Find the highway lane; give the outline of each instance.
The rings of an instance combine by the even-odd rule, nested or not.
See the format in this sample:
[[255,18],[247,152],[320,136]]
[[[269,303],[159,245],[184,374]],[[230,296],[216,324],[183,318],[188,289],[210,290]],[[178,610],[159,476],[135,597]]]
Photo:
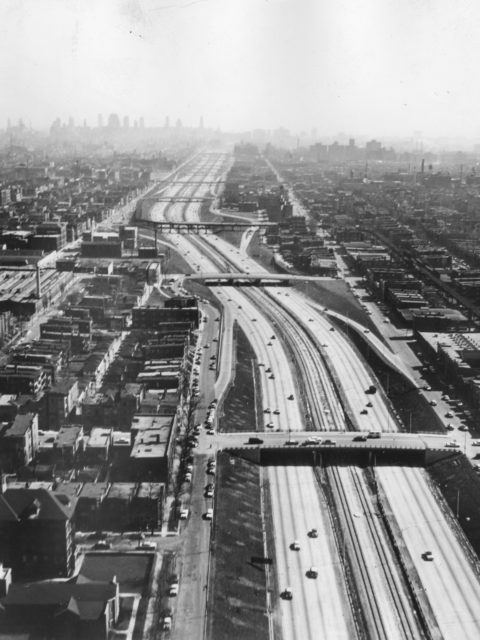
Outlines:
[[[305,324],[319,345],[327,345],[329,364],[342,386],[344,399],[349,405],[355,424],[359,430],[379,429],[383,431],[397,431],[394,416],[381,393],[365,395],[365,391],[373,384],[379,386],[370,369],[344,334],[333,326],[322,314],[311,309],[302,296],[293,291],[288,298],[281,296],[282,304],[290,309],[297,317],[299,321]],[[372,403],[372,407],[366,407],[368,402]]]
[[372,501],[366,480],[361,470],[355,467],[331,467],[328,471],[336,490],[338,507],[343,518],[348,525],[343,527],[344,536],[348,536],[347,550],[355,568],[354,575],[364,605],[363,609],[371,637],[383,638],[387,640],[408,640],[424,638],[414,615],[405,585],[394,555],[384,530],[377,516],[377,507]]
[[[313,472],[313,468],[309,466],[272,466],[268,468],[270,486],[275,547],[275,559],[280,592],[289,586],[293,592],[292,601],[279,599],[278,604],[283,640],[315,640],[322,638],[351,640],[357,637],[350,609],[349,602],[327,511]],[[307,572],[312,565],[318,569],[318,579],[307,577]],[[290,544],[297,539],[301,547],[299,551],[290,550]],[[308,537],[308,531],[316,527],[319,538]]]
[[[458,532],[454,532],[445,517],[444,512],[449,510],[445,504],[439,504],[438,497],[431,492],[424,469],[395,467],[378,467],[376,471],[399,526],[402,537],[422,583],[421,588],[429,601],[444,639],[449,640],[477,640],[480,636],[480,582],[466,556],[458,537]],[[434,557],[433,561],[425,561],[421,555],[430,550]]]

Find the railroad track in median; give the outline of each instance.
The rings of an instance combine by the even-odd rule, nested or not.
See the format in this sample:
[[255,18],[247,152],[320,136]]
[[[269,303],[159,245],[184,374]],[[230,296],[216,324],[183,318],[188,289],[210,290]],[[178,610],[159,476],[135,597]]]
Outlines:
[[[400,577],[393,559],[393,554],[388,554],[386,542],[379,530],[374,510],[370,502],[364,479],[359,476],[359,471],[347,466],[341,471],[337,468],[329,468],[327,474],[334,500],[336,510],[343,527],[343,547],[350,563],[357,593],[362,606],[365,625],[368,637],[377,640],[391,640],[395,638],[406,640],[418,639],[422,640],[424,636],[411,612],[412,605],[405,593]],[[352,504],[360,505],[361,513],[352,510]]]

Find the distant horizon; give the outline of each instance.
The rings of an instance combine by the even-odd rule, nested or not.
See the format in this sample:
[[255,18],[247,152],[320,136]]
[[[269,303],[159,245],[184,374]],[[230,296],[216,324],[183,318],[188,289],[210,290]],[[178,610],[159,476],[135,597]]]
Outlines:
[[[461,136],[445,136],[427,137],[421,131],[416,131],[409,135],[393,134],[369,134],[349,132],[323,133],[308,131],[292,131],[285,127],[244,129],[240,130],[223,130],[216,127],[210,127],[207,122],[202,128],[197,124],[182,123],[180,130],[191,131],[203,131],[210,133],[236,137],[262,135],[269,139],[280,134],[293,141],[297,140],[299,146],[310,146],[316,143],[330,145],[336,143],[346,146],[351,138],[357,147],[362,147],[368,142],[374,140],[380,142],[384,147],[388,148],[396,144],[402,146],[411,145],[408,151],[420,153],[437,153],[443,151],[451,152],[480,153],[475,147],[480,147],[480,135],[475,137]],[[100,129],[113,132],[152,130],[167,130],[172,132],[176,131],[175,121],[168,126],[164,124],[152,124],[144,120],[144,125],[135,127],[133,123],[135,119],[130,117],[129,126],[109,127],[106,123],[110,114],[105,114],[103,126],[98,126],[98,113],[95,122],[90,122],[86,119],[75,120],[72,128],[68,123],[68,117],[65,121],[60,120],[60,127],[64,132],[70,129],[89,130]],[[34,126],[30,123],[23,122],[26,131],[49,136],[53,124],[58,118],[54,118],[48,127]],[[18,130],[22,118],[9,118],[10,128],[14,131]],[[7,135],[9,130],[8,123],[0,131]],[[122,123],[123,114],[118,114]]]
[[166,116],[194,127],[202,116],[206,126],[228,131],[274,130],[283,126],[294,132],[317,130],[319,138],[333,131],[358,132],[356,136],[410,138],[415,131],[422,131],[424,139],[480,139],[477,106],[480,102],[480,89],[476,83],[480,22],[480,2],[464,0],[461,12],[454,0],[403,0],[249,0],[84,0],[75,3],[62,0],[4,0],[0,5],[1,38],[0,43],[1,123],[15,115],[39,129],[47,129],[54,119],[95,122],[98,113],[129,114],[131,120],[143,116],[146,123],[161,127]]

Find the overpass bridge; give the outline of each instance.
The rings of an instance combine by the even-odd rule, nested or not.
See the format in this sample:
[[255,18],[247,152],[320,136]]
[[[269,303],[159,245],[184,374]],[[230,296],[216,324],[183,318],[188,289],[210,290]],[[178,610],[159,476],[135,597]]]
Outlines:
[[143,201],[149,202],[160,203],[181,203],[202,202],[206,200],[212,200],[216,197],[212,195],[205,195],[203,196],[160,196],[156,197],[154,196],[150,196],[147,198],[143,198]]
[[351,464],[362,464],[370,466],[386,464],[415,464],[422,465],[435,460],[446,459],[462,453],[460,445],[451,446],[447,436],[435,434],[411,434],[395,432],[383,432],[379,438],[368,437],[368,432],[289,432],[259,432],[220,434],[216,436],[217,450],[242,456],[259,463],[271,464],[280,463],[284,464],[307,463],[321,464],[328,462]]
[[223,231],[243,231],[253,227],[266,229],[276,225],[276,223],[261,221],[250,222],[236,220],[217,222],[184,222],[162,221],[155,221],[139,218],[133,220],[134,226],[152,229],[157,233],[165,234],[174,232],[188,234],[197,234],[201,231],[215,233],[219,233]]
[[204,272],[199,272],[184,276],[190,280],[199,281],[208,286],[290,286],[293,282],[300,282],[333,280],[331,277],[321,276],[304,276],[288,274],[279,274],[264,272],[242,272],[222,273],[214,272],[210,273]]

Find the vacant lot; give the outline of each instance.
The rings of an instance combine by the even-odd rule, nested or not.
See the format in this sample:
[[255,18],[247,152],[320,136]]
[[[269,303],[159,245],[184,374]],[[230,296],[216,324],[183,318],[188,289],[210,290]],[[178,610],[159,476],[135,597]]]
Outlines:
[[153,559],[153,554],[147,554],[141,553],[137,554],[105,553],[87,553],[81,568],[80,573],[88,578],[92,580],[109,581],[115,576],[120,585],[120,593],[137,593],[145,596],[148,585]]
[[255,640],[268,637],[268,621],[266,613],[266,589],[265,566],[260,563],[252,562],[252,557],[263,557],[259,468],[256,464],[223,453],[218,456],[216,514],[212,535],[211,586],[208,603],[208,637],[212,639]]

